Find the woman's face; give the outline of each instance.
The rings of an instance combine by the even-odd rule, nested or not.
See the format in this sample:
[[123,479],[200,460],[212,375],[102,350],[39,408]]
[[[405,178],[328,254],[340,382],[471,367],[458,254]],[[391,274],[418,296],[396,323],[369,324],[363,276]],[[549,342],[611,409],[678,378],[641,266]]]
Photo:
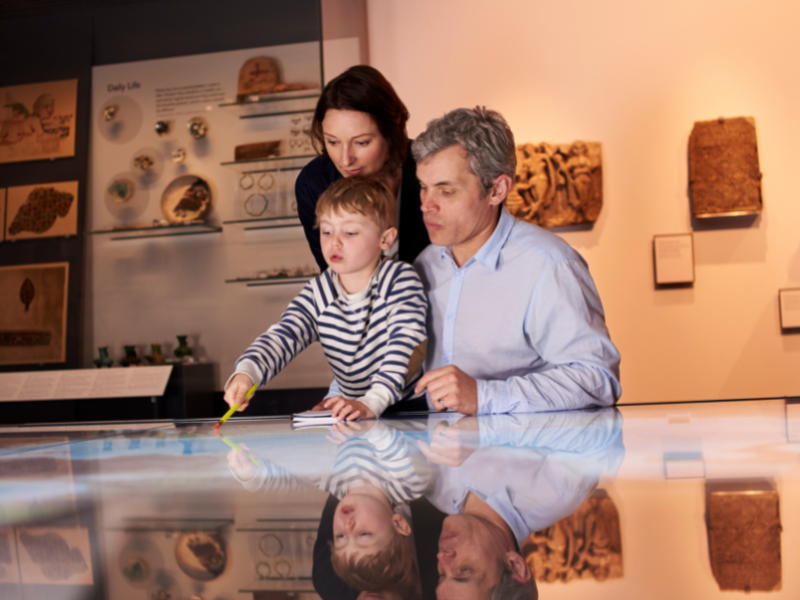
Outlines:
[[376,123],[370,115],[363,112],[350,110],[328,109],[322,122],[323,137],[327,152],[339,172],[345,177],[359,174],[364,175],[374,174],[384,167],[389,156],[389,144],[381,134]]

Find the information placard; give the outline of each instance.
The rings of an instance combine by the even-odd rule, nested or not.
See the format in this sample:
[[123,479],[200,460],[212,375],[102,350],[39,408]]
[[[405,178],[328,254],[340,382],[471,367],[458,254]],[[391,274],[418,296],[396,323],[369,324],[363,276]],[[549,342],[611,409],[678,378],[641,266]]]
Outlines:
[[109,369],[96,369],[11,373],[0,373],[0,402],[8,401],[65,400],[76,399],[163,396],[173,365],[156,366]]
[[694,282],[693,238],[691,233],[685,234],[657,235],[653,239],[655,263],[655,277],[657,285],[688,284]]
[[800,328],[800,289],[780,289],[779,293],[780,317],[782,329],[793,329]]

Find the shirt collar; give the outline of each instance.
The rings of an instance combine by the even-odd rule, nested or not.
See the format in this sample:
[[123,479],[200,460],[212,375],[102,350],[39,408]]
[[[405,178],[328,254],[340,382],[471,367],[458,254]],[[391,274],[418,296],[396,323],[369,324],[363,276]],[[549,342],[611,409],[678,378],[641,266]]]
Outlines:
[[[515,223],[516,219],[506,211],[504,203],[500,205],[499,219],[495,230],[487,241],[469,261],[463,266],[469,265],[472,261],[479,262],[489,270],[496,271],[499,263],[500,254],[506,242]],[[452,251],[450,246],[445,247],[441,247],[439,257],[440,261],[446,257],[452,260]]]

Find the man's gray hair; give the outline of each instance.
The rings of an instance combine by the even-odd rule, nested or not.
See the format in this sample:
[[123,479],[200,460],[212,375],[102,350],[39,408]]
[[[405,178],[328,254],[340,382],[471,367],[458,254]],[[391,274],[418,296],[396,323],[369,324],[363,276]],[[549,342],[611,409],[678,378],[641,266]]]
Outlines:
[[471,109],[462,108],[453,110],[442,117],[429,122],[425,131],[412,143],[412,152],[416,163],[425,162],[439,152],[455,144],[460,145],[467,154],[471,171],[478,177],[486,190],[490,190],[496,178],[505,173],[514,179],[517,162],[514,137],[509,125],[500,113],[483,107]]
[[492,589],[490,593],[490,600],[538,600],[538,589],[533,575],[528,583],[521,583],[514,578],[512,570],[501,561],[502,569],[501,575],[499,581]]

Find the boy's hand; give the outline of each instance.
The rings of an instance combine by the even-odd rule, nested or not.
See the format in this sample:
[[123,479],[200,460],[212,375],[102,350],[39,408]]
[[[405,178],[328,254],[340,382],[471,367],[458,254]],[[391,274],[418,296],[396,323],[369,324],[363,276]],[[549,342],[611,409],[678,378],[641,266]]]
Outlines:
[[335,396],[327,399],[322,403],[323,409],[331,409],[333,417],[340,421],[345,419],[350,420],[354,420],[359,418],[366,419],[372,419],[376,418],[375,413],[363,403],[357,400],[351,400],[343,398],[340,396]]
[[251,450],[244,444],[240,444],[244,451],[238,451],[232,448],[227,455],[227,460],[231,468],[240,480],[245,482],[253,479],[256,473],[255,467],[249,459],[247,454]]
[[478,390],[477,381],[452,364],[444,367],[427,372],[418,382],[415,388],[415,394],[427,389],[434,407],[437,411],[442,412],[449,408],[466,415],[476,415],[478,411]]
[[253,383],[249,376],[239,373],[232,378],[225,392],[224,399],[231,408],[236,404],[241,404],[237,412],[244,411],[250,401],[245,402],[244,398],[248,391],[252,387]]
[[459,467],[476,451],[480,443],[478,418],[473,417],[464,417],[454,424],[450,425],[445,421],[441,421],[434,427],[429,444],[419,440],[418,445],[422,453],[433,463],[451,467]]
[[333,424],[331,428],[333,433],[326,436],[327,440],[336,445],[341,445],[353,438],[362,436],[369,432],[377,422],[373,420],[365,422],[349,421]]

